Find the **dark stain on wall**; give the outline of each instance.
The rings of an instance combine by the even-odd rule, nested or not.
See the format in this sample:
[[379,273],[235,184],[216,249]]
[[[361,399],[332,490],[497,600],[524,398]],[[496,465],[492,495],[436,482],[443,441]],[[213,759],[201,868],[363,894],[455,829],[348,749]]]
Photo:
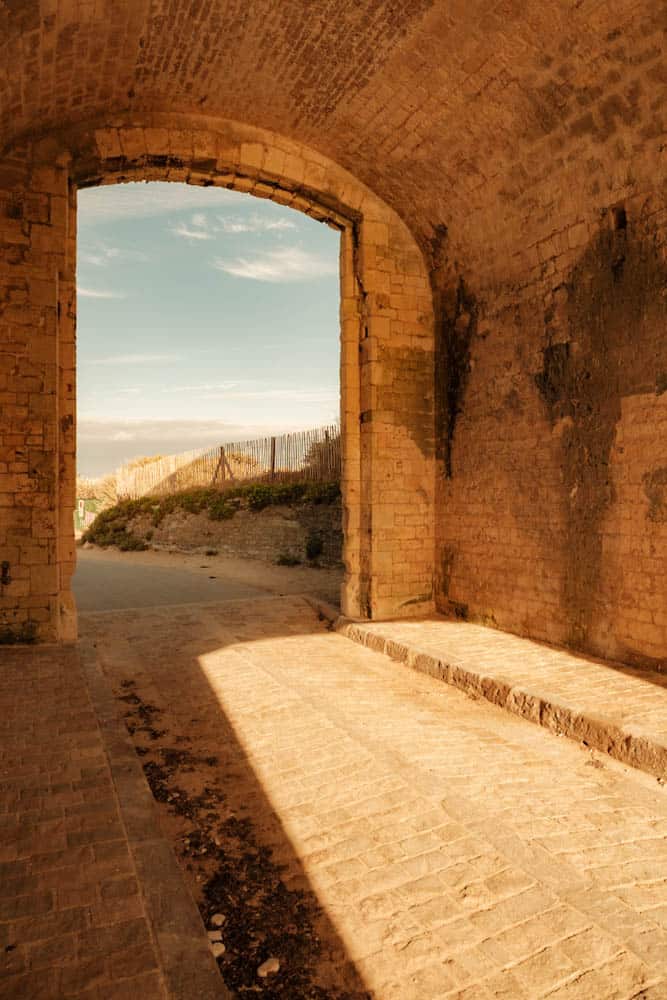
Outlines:
[[649,508],[647,514],[649,520],[659,523],[667,523],[667,467],[659,467],[644,475],[643,480],[644,491],[649,503]]
[[567,381],[570,362],[570,346],[569,342],[549,344],[543,351],[543,368],[535,377],[535,382],[542,398],[549,407],[554,407],[559,401],[563,394],[563,388]]
[[[610,467],[610,457],[624,396],[655,392],[667,359],[663,334],[667,308],[667,274],[655,233],[616,208],[605,226],[580,259],[544,316],[548,343],[543,352],[543,365],[534,380],[561,445],[565,519],[563,603],[571,628],[570,643],[585,648],[589,631],[601,610],[599,588],[602,562],[603,520],[615,497]],[[645,479],[645,488],[656,517],[665,491],[662,468]]]
[[436,293],[436,341],[435,384],[437,457],[443,462],[446,478],[453,478],[452,453],[457,421],[462,409],[470,372],[471,344],[477,330],[478,310],[476,300],[460,276],[452,291]]
[[[378,410],[393,411],[421,452],[426,458],[432,458],[435,452],[433,417],[433,352],[412,347],[393,347],[390,342],[378,344],[378,361],[388,381],[378,389]],[[363,340],[360,346],[362,364],[366,363],[366,348]]]
[[456,556],[456,548],[452,545],[445,545],[442,550],[440,565],[438,568],[438,591],[445,599],[449,599],[452,572]]

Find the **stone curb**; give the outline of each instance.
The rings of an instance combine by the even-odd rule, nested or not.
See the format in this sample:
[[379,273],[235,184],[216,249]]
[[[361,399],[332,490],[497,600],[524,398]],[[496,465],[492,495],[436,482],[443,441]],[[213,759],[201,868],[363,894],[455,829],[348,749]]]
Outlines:
[[560,735],[584,744],[589,748],[603,752],[623,763],[662,779],[667,777],[667,745],[649,734],[620,726],[611,719],[578,708],[535,690],[514,686],[500,674],[492,674],[473,670],[459,662],[449,661],[445,654],[440,658],[416,646],[382,636],[375,624],[372,631],[362,623],[345,618],[323,603],[310,601],[332,621],[335,631],[358,643],[450,685],[468,694],[485,700]]
[[152,932],[168,997],[173,1000],[233,1000],[233,995],[225,986],[210,948],[205,927],[170,846],[161,832],[154,801],[126,729],[118,715],[109,683],[103,673],[92,643],[82,641],[79,645],[80,661],[101,732],[118,801],[121,820],[124,826]]

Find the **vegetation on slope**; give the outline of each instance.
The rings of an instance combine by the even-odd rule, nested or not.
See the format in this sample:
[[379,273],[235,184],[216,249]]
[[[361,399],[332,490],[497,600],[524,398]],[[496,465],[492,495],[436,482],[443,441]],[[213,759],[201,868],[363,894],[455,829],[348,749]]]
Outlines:
[[239,485],[222,490],[210,487],[192,489],[162,497],[148,496],[133,500],[123,500],[101,512],[82,536],[82,541],[92,543],[101,547],[116,546],[123,551],[147,549],[146,543],[128,531],[129,523],[138,516],[149,515],[153,526],[158,527],[167,515],[179,511],[194,514],[206,512],[211,520],[224,520],[232,517],[241,508],[259,511],[269,506],[297,503],[328,504],[335,502],[340,496],[340,483],[293,482],[289,483]]

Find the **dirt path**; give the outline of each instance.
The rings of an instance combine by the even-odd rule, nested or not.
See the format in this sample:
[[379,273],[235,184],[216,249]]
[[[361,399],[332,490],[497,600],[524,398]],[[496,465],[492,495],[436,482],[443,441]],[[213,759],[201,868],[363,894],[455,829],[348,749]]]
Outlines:
[[271,595],[279,596],[297,593],[307,593],[338,606],[343,569],[323,569],[306,566],[284,567],[253,560],[236,558],[219,555],[160,551],[122,552],[116,549],[78,548],[74,590],[80,612],[195,603]]

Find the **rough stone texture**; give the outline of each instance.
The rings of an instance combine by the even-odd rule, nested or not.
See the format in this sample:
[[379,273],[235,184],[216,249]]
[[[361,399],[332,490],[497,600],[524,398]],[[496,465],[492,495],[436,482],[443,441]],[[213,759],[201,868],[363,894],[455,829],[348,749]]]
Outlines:
[[439,606],[443,611],[641,666],[667,665],[667,576],[663,570],[667,541],[667,341],[667,241],[664,224],[667,215],[647,186],[640,193],[625,184],[613,188],[609,200],[622,200],[624,206],[568,226],[537,252],[545,259],[499,293],[481,291],[476,303],[476,328],[463,358],[465,386],[451,452],[451,474],[440,479],[438,529]]
[[[336,630],[351,639],[462,690],[473,697],[481,697],[554,732],[601,751],[664,780],[667,776],[667,674],[595,660],[477,625],[437,617],[409,622],[352,623],[341,618],[336,621]],[[337,619],[333,609],[327,612],[332,621]]]
[[311,536],[322,542],[322,553],[317,561],[323,566],[340,566],[342,553],[341,507],[339,503],[318,505],[302,504],[271,506],[260,511],[238,510],[232,518],[220,521],[212,520],[206,512],[195,515],[180,511],[167,515],[157,528],[153,528],[149,516],[143,516],[133,519],[129,526],[130,533],[141,539],[147,538],[153,546],[172,545],[185,550],[213,548],[226,555],[262,560],[273,563],[283,554],[306,562],[306,544]]
[[[343,418],[345,462],[346,610],[372,618],[423,610],[436,592],[439,608],[518,632],[641,664],[656,664],[667,656],[667,576],[664,572],[667,382],[665,267],[665,7],[654,0],[516,0],[402,4],[245,0],[13,0],[0,12],[0,144],[11,167],[18,143],[35,142],[51,167],[63,151],[72,157],[70,175],[77,185],[140,177],[223,184],[284,201],[342,227]],[[0,247],[31,234],[13,214],[16,190],[43,194],[41,177],[5,179]],[[41,616],[50,607],[51,634],[57,633],[53,558],[34,572]],[[67,597],[68,552],[61,552],[61,593]],[[18,264],[9,264],[7,288],[22,280]],[[25,618],[31,593],[14,595]]]
[[[474,191],[465,233],[447,220],[450,237],[436,247],[434,281],[438,318],[437,404],[442,475],[438,476],[436,573],[439,609],[454,615],[641,666],[662,667],[667,661],[665,473],[667,466],[667,341],[667,284],[664,107],[667,69],[664,59],[665,10],[649,3],[579,4],[576,10],[562,4],[525,5],[518,23],[529,20],[540,54],[531,74],[520,78],[527,54],[520,37],[513,39],[522,52],[504,80],[495,79],[468,104],[495,117],[511,92],[514,110],[498,129],[492,123],[484,145],[494,176]],[[512,164],[504,140],[513,135]],[[446,245],[457,241],[456,260]],[[478,155],[473,162],[487,172]]]
[[35,150],[25,146],[0,165],[0,558],[8,563],[9,583],[0,587],[0,623],[19,628],[28,618],[37,624],[45,636],[75,637],[75,614],[68,584],[74,567],[74,548],[71,525],[74,501],[74,318],[72,310],[74,271],[74,238],[66,161],[43,164]]
[[[379,1000],[630,1000],[662,1000],[667,993],[667,792],[651,777],[602,759],[521,719],[390,661],[386,656],[332,633],[303,599],[294,597],[261,601],[82,615],[82,628],[96,640],[101,664],[119,694],[128,681],[141,700],[159,710],[159,725],[171,747],[178,736],[193,736],[219,758],[209,778],[228,790],[237,818],[251,821],[258,841],[284,866],[284,885],[314,891],[328,918],[328,935],[335,934],[368,990]],[[169,826],[169,804],[163,803],[165,827]],[[239,781],[248,792],[238,803]]]
[[[153,178],[221,185],[281,201],[341,230],[341,409],[343,444],[344,606],[348,614],[365,617],[413,614],[433,607],[434,498],[433,347],[432,298],[424,261],[412,236],[396,214],[339,167],[314,152],[279,137],[227,121],[205,128],[199,119],[142,114],[142,123],[63,130],[57,140],[44,140],[25,154],[29,163],[56,153],[70,164],[61,181],[72,186]],[[46,485],[43,504],[53,518],[59,510],[60,547],[40,555],[40,566],[49,574],[51,605],[39,632],[43,638],[71,638],[73,617],[56,614],[57,608],[72,608],[69,579],[71,568],[74,455],[63,447],[55,473]],[[54,394],[41,400],[46,428],[72,433],[73,378],[71,368]],[[54,316],[66,317],[48,341],[55,352],[58,334],[72,347],[73,285],[59,281],[57,267],[51,268],[47,290],[56,303]],[[74,232],[69,233],[67,259],[63,254],[63,233],[49,223],[38,236],[64,270],[74,244]],[[33,583],[6,600],[18,622],[32,619]],[[19,310],[25,323],[40,326],[27,298]],[[7,425],[12,458],[23,442],[25,432],[11,438],[13,425]],[[4,226],[10,239],[16,220],[0,216],[0,242]],[[0,356],[9,375],[16,361],[11,349]],[[23,242],[31,249],[37,232],[27,223]],[[27,352],[20,373],[30,371],[31,355]],[[34,525],[23,529],[28,539],[34,536]],[[30,499],[36,492],[32,484],[26,487]]]
[[5,1000],[70,997],[160,1000],[194,995],[179,988],[184,975],[197,996],[223,999],[229,996],[210,956],[205,930],[168,845],[160,833],[154,803],[91,650],[87,654],[91,699],[78,651],[72,647],[3,650],[0,677],[0,732],[3,750],[0,772],[0,996]]

